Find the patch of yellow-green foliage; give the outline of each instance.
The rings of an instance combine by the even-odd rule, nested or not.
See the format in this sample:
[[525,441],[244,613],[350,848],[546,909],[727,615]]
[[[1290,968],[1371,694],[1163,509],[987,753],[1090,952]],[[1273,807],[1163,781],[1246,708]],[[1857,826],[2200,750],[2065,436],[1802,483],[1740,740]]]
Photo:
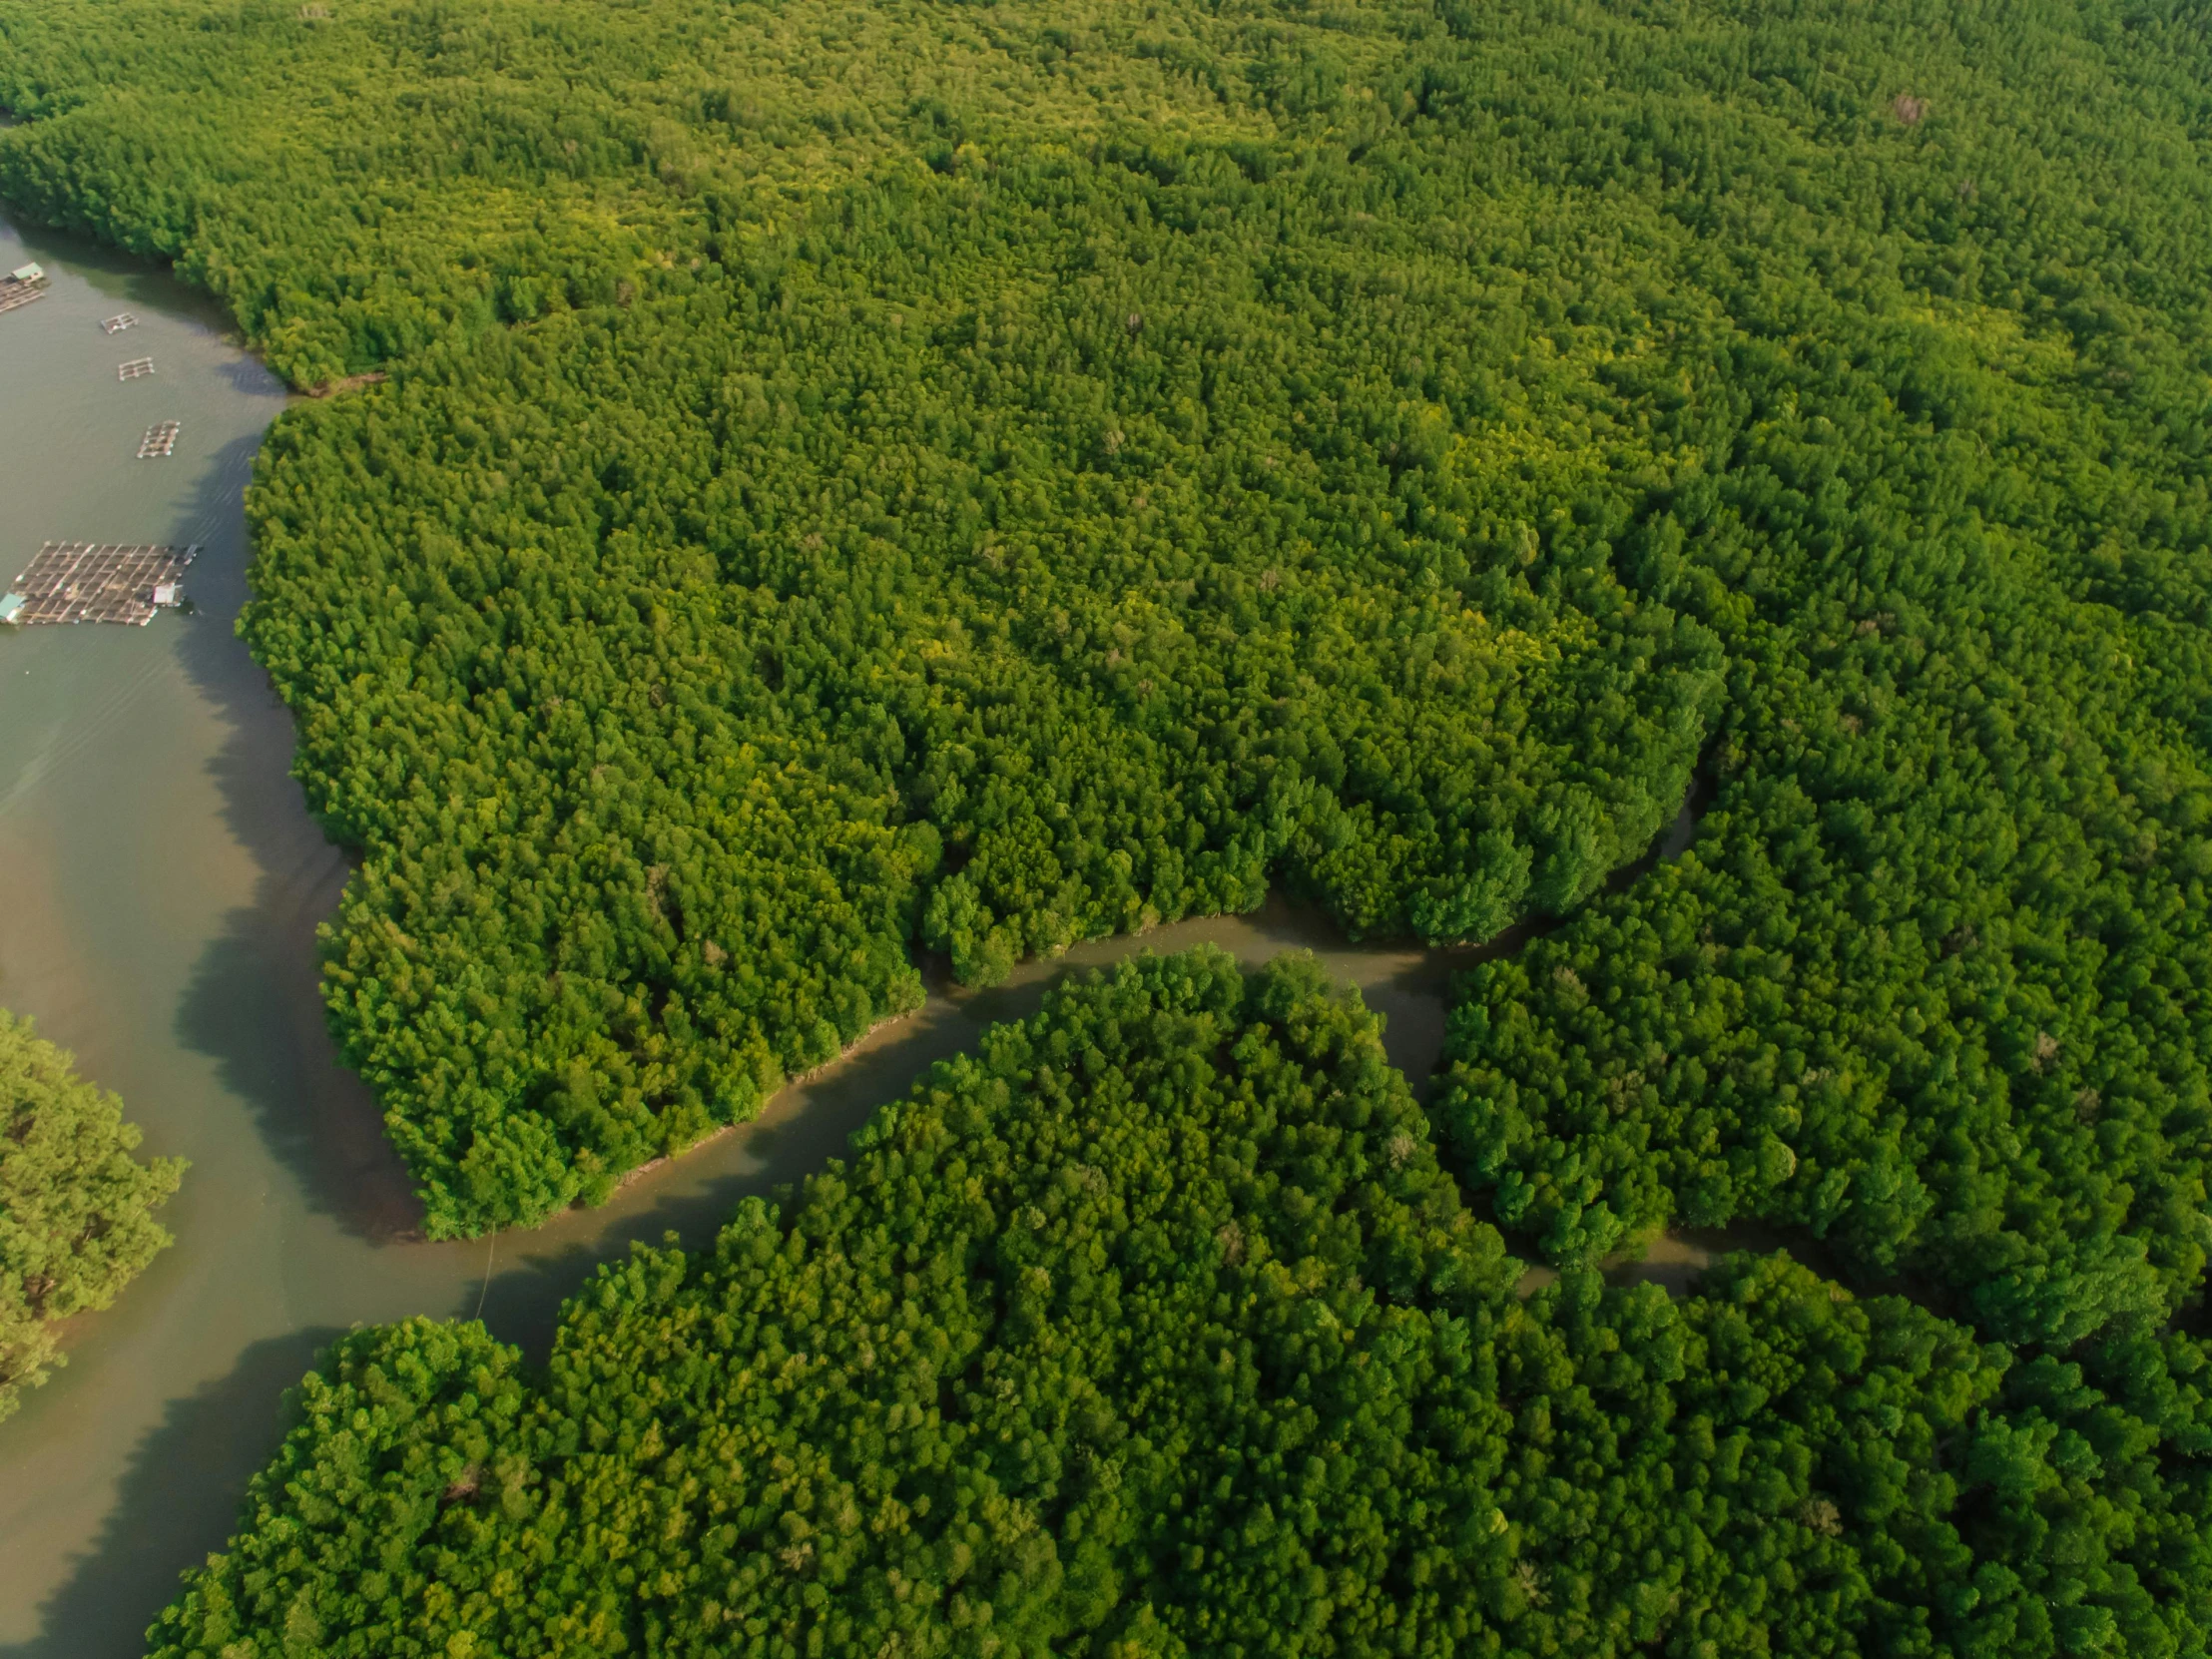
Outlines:
[[15,1410],[23,1391],[39,1384],[61,1361],[56,1336],[57,1323],[79,1313],[106,1308],[171,1239],[151,1215],[178,1187],[184,1165],[174,1158],[142,1162],[132,1156],[141,1132],[123,1119],[120,1100],[75,1075],[70,1055],[32,1034],[29,1024],[0,1010],[0,1418]]

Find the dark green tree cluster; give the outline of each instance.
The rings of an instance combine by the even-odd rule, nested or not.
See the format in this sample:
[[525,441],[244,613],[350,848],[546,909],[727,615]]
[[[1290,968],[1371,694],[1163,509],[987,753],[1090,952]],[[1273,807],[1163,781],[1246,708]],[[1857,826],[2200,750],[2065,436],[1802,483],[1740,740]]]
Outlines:
[[1368,1011],[1295,957],[1246,980],[1224,953],[1141,959],[1053,993],[1037,1017],[988,1031],[975,1055],[940,1064],[784,1207],[748,1201],[710,1254],[643,1250],[578,1295],[541,1375],[474,1327],[416,1323],[348,1337],[300,1390],[295,1427],[249,1497],[243,1532],[190,1583],[153,1632],[155,1655],[865,1654],[1990,1655],[2195,1652],[2212,1616],[2202,1457],[2212,1438],[2203,1349],[2135,1325],[2067,1359],[2025,1359],[1895,1298],[1856,1299],[1783,1258],[1731,1260],[1687,1303],[1575,1273],[1523,1304],[1497,1233],[1466,1213]]
[[57,1323],[79,1313],[104,1309],[171,1239],[151,1213],[177,1190],[184,1165],[174,1158],[142,1162],[132,1156],[141,1132],[123,1118],[120,1100],[76,1076],[69,1054],[34,1036],[29,1024],[0,1009],[0,1419],[63,1361],[56,1338]]
[[[1638,590],[1716,628],[1731,659],[1712,755],[1714,802],[1689,856],[1592,905],[1513,960],[1482,965],[1461,984],[1438,1110],[1458,1164],[1503,1224],[1555,1262],[1589,1262],[1670,1222],[1710,1228],[1748,1219],[1804,1231],[1861,1285],[1904,1278],[1998,1338],[2064,1348],[2122,1314],[2162,1318],[2201,1297],[2212,1152],[2212,773],[2205,764],[2212,677],[2202,338],[2173,288],[2198,254],[2147,250],[2143,267],[2039,271],[2043,293],[2068,292],[2057,329],[1988,309],[1881,317],[1811,284],[1787,299],[1788,328],[1737,332],[1727,398],[1659,416],[1731,464],[1682,470],[1646,498],[1612,548]],[[1951,263],[1980,272],[2022,250],[1967,209]],[[2055,209],[2017,239],[2049,245]]]

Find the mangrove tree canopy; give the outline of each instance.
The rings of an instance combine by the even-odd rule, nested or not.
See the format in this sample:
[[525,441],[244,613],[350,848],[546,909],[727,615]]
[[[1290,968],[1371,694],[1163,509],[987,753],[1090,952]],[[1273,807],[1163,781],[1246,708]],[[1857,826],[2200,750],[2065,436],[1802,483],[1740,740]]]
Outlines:
[[137,1160],[140,1131],[123,1118],[120,1100],[76,1075],[69,1054],[34,1035],[30,1024],[0,1009],[0,1419],[18,1407],[23,1391],[45,1381],[52,1367],[62,1363],[55,1327],[73,1314],[105,1308],[171,1239],[151,1215],[179,1186],[184,1164],[176,1159]]
[[1892,1296],[1860,1300],[1782,1257],[1731,1259],[1685,1304],[1576,1270],[1524,1303],[1497,1232],[1465,1211],[1370,1013],[1297,957],[1246,979],[1221,951],[1143,958],[1051,994],[1038,1016],[988,1031],[976,1054],[940,1064],[785,1205],[747,1200],[711,1252],[639,1251],[572,1301],[542,1373],[471,1325],[413,1322],[347,1337],[304,1383],[285,1445],[249,1494],[243,1532],[189,1582],[152,1634],[154,1656],[994,1654],[1802,1655],[2183,1653],[2202,1641],[2212,1603],[2201,1458],[2212,1438],[2202,1345],[2130,1327],[2062,1359],[2018,1355]]

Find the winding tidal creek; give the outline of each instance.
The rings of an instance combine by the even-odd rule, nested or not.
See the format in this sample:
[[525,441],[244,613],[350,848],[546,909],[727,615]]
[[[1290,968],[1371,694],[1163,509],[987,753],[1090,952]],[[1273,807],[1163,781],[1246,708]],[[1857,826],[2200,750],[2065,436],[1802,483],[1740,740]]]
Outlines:
[[[145,1151],[190,1159],[185,1187],[163,1216],[178,1240],[108,1313],[82,1319],[68,1336],[69,1364],[0,1428],[0,1659],[124,1659],[188,1566],[224,1544],[248,1478],[277,1443],[280,1399],[327,1343],[355,1323],[480,1314],[495,1335],[542,1354],[563,1298],[634,1240],[709,1241],[738,1199],[819,1168],[874,1108],[993,1021],[1030,1011],[1051,979],[1131,953],[1215,941],[1252,963],[1303,946],[1385,1015],[1390,1058],[1420,1085],[1440,1052],[1445,979],[1467,954],[1348,945],[1324,922],[1281,905],[1081,947],[988,993],[939,989],[922,1010],[777,1098],[765,1117],[635,1181],[605,1207],[490,1241],[428,1245],[415,1238],[416,1208],[364,1088],[338,1065],[316,996],[315,927],[332,912],[348,866],[308,818],[293,780],[290,720],[232,630],[247,589],[242,493],[263,433],[286,402],[277,380],[232,340],[214,307],[170,281],[88,248],[0,223],[0,272],[35,259],[53,279],[45,299],[0,316],[0,386],[13,419],[0,482],[0,578],[12,577],[47,540],[201,544],[186,585],[193,607],[139,626],[0,628],[0,1004],[29,1015],[146,1129]],[[178,421],[173,454],[138,458],[148,428]],[[1681,1271],[1678,1248],[1654,1252],[1655,1276]],[[128,309],[138,325],[111,337],[101,320]],[[146,356],[155,371],[119,380],[119,363]],[[1688,840],[1688,810],[1667,850]]]

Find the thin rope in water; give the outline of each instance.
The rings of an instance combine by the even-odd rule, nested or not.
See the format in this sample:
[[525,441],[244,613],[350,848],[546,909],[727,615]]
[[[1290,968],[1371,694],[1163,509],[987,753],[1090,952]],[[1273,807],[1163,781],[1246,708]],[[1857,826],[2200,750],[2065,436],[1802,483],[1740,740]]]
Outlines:
[[496,1254],[497,1235],[495,1230],[488,1239],[487,1264],[479,1298],[479,1304],[474,1317],[480,1321],[490,1281],[492,1269]]

